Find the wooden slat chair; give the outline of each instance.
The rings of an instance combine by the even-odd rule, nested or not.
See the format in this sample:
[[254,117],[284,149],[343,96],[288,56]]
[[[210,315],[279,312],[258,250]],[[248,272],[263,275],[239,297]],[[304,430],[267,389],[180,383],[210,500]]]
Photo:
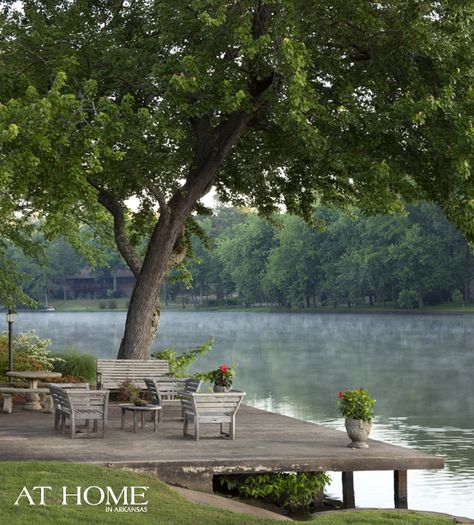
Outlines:
[[[65,428],[66,424],[66,420],[67,414],[61,410],[61,399],[56,390],[50,387],[54,387],[71,390],[77,389],[82,390],[89,390],[90,388],[89,383],[47,383],[46,385],[49,389],[54,405],[54,426],[55,430],[60,430]],[[86,427],[88,426],[88,422],[86,422]]]
[[[177,391],[180,397],[182,393],[194,393],[199,392],[201,387],[203,383],[203,381],[195,378],[188,378],[185,383],[184,390]],[[184,408],[182,405],[182,419],[184,419]]]
[[143,379],[147,387],[149,393],[151,394],[150,387],[154,388],[161,401],[168,401],[177,400],[179,396],[179,391],[185,389],[186,383],[190,378],[157,377],[145,378]]
[[184,391],[185,389],[185,392],[194,393],[199,392],[202,385],[203,381],[198,379],[192,378],[190,378],[186,380]]
[[120,384],[126,380],[130,380],[141,389],[145,390],[146,386],[143,380],[144,377],[161,377],[169,374],[169,363],[165,360],[158,360],[154,359],[148,360],[128,360],[106,359],[97,359],[97,390],[108,390],[117,391]]
[[[194,439],[199,441],[200,431],[200,425],[209,423],[220,424],[220,434],[235,439],[235,420],[236,414],[245,396],[245,392],[237,391],[233,391],[218,393],[192,393],[182,392],[180,396],[182,406],[184,414],[183,436],[188,435],[188,426],[189,422],[194,422]],[[223,432],[223,424],[229,424],[229,433]]]
[[[82,437],[104,437],[107,423],[107,418],[109,391],[83,390],[76,389],[72,390],[65,389],[55,386],[50,386],[50,391],[57,399],[62,413],[70,419],[71,438]],[[80,420],[93,421],[93,429],[91,433],[87,427],[85,432],[76,434],[76,425]],[[102,422],[101,434],[98,431],[98,421]]]
[[[161,406],[168,404],[175,404],[166,402],[170,401],[178,400],[178,393],[180,389],[185,388],[186,382],[189,378],[178,378],[149,377],[145,378],[142,378],[147,388],[148,397],[151,403]],[[158,421],[161,421],[161,410],[158,413]]]
[[[146,386],[147,390],[148,399],[150,403],[159,406],[163,406],[163,400],[160,393],[159,389],[157,386],[154,378],[144,378],[144,382]],[[156,416],[159,422],[161,420],[161,409]]]
[[[148,397],[151,403],[158,405],[163,407],[164,401],[170,401],[179,400],[180,395],[182,392],[186,392],[190,393],[199,391],[203,381],[192,378],[159,378],[144,378],[144,381],[147,387]],[[161,412],[158,412],[158,421],[160,421]],[[182,417],[184,417],[184,410],[182,413]]]

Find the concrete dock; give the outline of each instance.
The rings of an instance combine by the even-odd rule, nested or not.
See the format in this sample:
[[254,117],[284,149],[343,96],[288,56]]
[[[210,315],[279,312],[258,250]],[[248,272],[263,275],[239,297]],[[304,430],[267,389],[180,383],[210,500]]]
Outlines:
[[407,508],[407,471],[413,469],[442,469],[444,464],[442,458],[417,451],[372,440],[368,449],[348,449],[349,440],[345,432],[242,405],[237,415],[237,433],[234,441],[219,437],[219,425],[202,425],[202,438],[198,441],[183,437],[179,405],[165,407],[156,434],[150,421],[134,434],[131,429],[131,415],[127,415],[127,426],[123,431],[120,427],[120,410],[114,402],[109,408],[109,419],[105,439],[95,438],[71,439],[70,434],[54,431],[52,414],[24,411],[19,404],[11,414],[0,413],[0,460],[51,460],[93,463],[152,474],[170,483],[211,493],[214,475],[286,471],[333,471],[342,473],[344,506],[348,508],[355,507],[353,471],[390,470],[394,472],[394,505],[398,508]]

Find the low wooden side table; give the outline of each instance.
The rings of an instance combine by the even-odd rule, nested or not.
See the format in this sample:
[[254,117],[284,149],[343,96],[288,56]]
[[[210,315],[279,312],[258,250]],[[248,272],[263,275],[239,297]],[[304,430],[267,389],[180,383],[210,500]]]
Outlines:
[[140,428],[143,429],[144,427],[144,417],[146,412],[151,413],[154,426],[154,432],[158,431],[157,430],[157,421],[159,416],[160,410],[163,408],[159,405],[150,404],[143,406],[138,406],[132,403],[128,403],[124,404],[118,404],[121,409],[121,429],[125,429],[125,415],[127,410],[133,412],[133,432],[136,433],[137,421],[137,414],[140,413],[141,419],[141,424]]

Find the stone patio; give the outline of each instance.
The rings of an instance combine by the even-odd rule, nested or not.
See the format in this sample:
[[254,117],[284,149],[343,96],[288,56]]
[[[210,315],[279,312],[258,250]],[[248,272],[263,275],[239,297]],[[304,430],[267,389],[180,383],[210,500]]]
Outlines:
[[346,507],[354,507],[353,471],[394,470],[395,506],[402,508],[407,506],[407,469],[443,469],[443,459],[422,452],[371,440],[369,449],[348,449],[349,440],[344,432],[243,405],[237,415],[237,433],[235,441],[220,437],[218,425],[202,425],[202,438],[197,442],[190,438],[183,438],[179,405],[165,406],[157,432],[153,433],[153,424],[149,421],[145,428],[134,434],[131,430],[131,415],[127,417],[128,428],[120,430],[120,408],[113,402],[110,406],[106,438],[71,439],[69,435],[54,431],[52,414],[25,411],[17,404],[12,414],[0,413],[0,460],[54,460],[92,463],[150,473],[170,483],[211,493],[213,475],[281,471],[334,471],[343,473],[343,494]]

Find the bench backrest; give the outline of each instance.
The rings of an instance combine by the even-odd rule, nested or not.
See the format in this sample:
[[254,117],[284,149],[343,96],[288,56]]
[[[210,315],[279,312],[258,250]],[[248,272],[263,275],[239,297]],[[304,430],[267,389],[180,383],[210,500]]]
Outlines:
[[185,412],[188,411],[192,412],[198,416],[202,413],[209,414],[220,414],[224,412],[230,415],[234,415],[240,406],[246,394],[245,392],[237,391],[232,391],[220,393],[190,393],[183,391],[180,395],[182,405]]
[[144,378],[150,402],[154,404],[162,405],[163,400],[177,399],[183,392],[190,393],[199,391],[202,381],[194,378],[168,378],[158,377],[156,378]]
[[141,389],[147,388],[143,380],[145,377],[162,376],[169,374],[169,363],[165,360],[128,360],[106,359],[97,359],[97,389],[118,390],[120,384],[128,379]]
[[88,383],[47,383],[48,387],[52,386],[57,387],[64,389],[74,389],[89,390],[90,388],[90,384]]
[[70,414],[72,410],[69,398],[67,394],[67,390],[66,390],[59,386],[54,384],[48,384],[49,389],[54,403],[55,409]]
[[48,387],[56,409],[59,410],[63,405],[67,405],[67,410],[70,410],[70,406],[68,398],[65,396],[63,391],[66,389],[75,390],[73,389],[84,390],[89,390],[89,383],[47,383],[47,387]]
[[76,388],[72,389],[68,388],[63,388],[53,384],[49,384],[48,386],[55,405],[56,410],[59,410],[68,414],[72,414],[75,410],[83,408],[94,409],[100,411],[100,413],[106,413],[107,411],[109,392],[107,391],[88,390],[87,388]]
[[198,379],[192,378],[190,378],[186,381],[184,390],[188,392],[199,392],[200,389],[203,382],[203,381]]
[[96,413],[107,414],[109,391],[88,390],[73,389],[75,390],[66,390],[70,405],[73,412],[80,409],[85,409],[89,410],[93,409]]

